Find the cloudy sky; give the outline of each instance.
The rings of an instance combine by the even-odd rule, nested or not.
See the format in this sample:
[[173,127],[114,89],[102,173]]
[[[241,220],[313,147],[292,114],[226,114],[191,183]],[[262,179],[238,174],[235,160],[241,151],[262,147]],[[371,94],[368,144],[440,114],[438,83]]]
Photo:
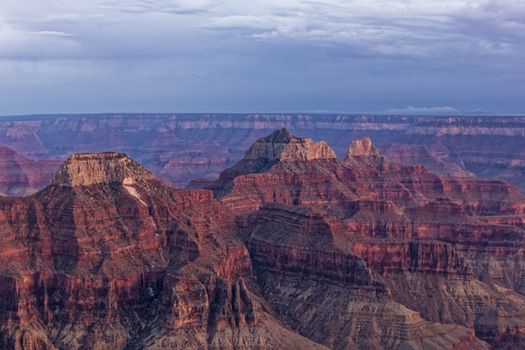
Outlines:
[[38,113],[105,112],[177,112],[334,111],[394,113],[525,113],[525,0],[462,1],[452,0],[241,0],[0,0],[0,115]]

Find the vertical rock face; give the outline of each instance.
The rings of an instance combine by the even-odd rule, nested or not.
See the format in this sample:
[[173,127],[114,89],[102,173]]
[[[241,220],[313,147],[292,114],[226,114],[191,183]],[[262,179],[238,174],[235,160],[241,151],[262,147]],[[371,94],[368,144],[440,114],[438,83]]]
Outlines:
[[378,149],[373,146],[370,138],[366,137],[359,140],[352,141],[347,152],[346,158],[353,157],[361,157],[366,156],[364,157],[376,156],[376,157],[380,155]]
[[316,159],[323,160],[337,159],[332,149],[324,142],[314,142],[310,139],[305,139],[294,136],[287,129],[282,128],[256,141],[245,154],[244,158],[232,167],[227,169],[220,174],[217,184],[211,187],[217,190],[217,193],[222,192],[229,187],[234,179],[240,175],[246,174],[263,172],[269,169],[274,165],[282,161],[287,162],[303,162]]
[[386,285],[373,277],[373,271],[361,257],[350,249],[337,232],[332,229],[329,216],[303,209],[278,206],[270,206],[250,215],[248,220],[249,234],[248,240],[254,267],[266,298],[272,302],[280,313],[294,329],[314,340],[336,349],[356,348],[361,349],[377,348],[452,349],[459,347],[486,349],[486,344],[475,337],[473,332],[462,326],[438,324],[426,321],[416,312],[393,300]]
[[475,176],[471,171],[467,170],[461,161],[456,161],[449,155],[447,150],[440,147],[434,147],[428,148],[424,145],[396,144],[390,144],[384,151],[384,156],[391,161],[397,163],[407,165],[423,165],[432,173],[462,177],[468,177]]

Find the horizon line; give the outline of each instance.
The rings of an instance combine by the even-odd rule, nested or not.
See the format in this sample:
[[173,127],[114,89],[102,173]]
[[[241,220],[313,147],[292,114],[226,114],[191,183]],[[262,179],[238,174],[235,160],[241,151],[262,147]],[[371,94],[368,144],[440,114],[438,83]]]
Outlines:
[[0,118],[38,117],[71,117],[115,115],[129,115],[127,116],[153,115],[164,116],[181,114],[184,115],[275,115],[281,115],[285,114],[294,115],[300,115],[304,114],[315,115],[326,115],[333,116],[337,115],[358,116],[384,116],[407,117],[525,117],[525,112],[521,113],[507,113],[485,112],[480,113],[474,112],[442,113],[399,113],[377,112],[356,112],[334,111],[272,111],[228,112],[187,112],[181,111],[175,112],[156,112],[152,111],[150,112],[74,112],[42,113],[0,114]]

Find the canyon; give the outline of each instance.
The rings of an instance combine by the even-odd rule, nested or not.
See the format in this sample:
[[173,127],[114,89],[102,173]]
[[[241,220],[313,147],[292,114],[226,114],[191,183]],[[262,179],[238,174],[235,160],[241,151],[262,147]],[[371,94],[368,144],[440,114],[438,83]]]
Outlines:
[[[316,119],[315,132],[307,116],[268,116],[219,118],[210,115],[200,120],[158,116],[146,124],[144,117],[83,117],[42,120],[42,116],[0,123],[2,142],[33,159],[65,158],[43,189],[26,197],[0,196],[0,347],[12,349],[390,349],[525,349],[525,196],[515,186],[484,172],[490,179],[478,179],[470,162],[479,155],[452,151],[468,138],[480,139],[480,144],[496,135],[518,139],[520,118],[495,125],[457,126],[469,120],[436,118],[428,125],[414,117],[371,118],[342,116],[335,127],[334,116]],[[185,190],[172,186],[167,172],[186,167],[183,175],[200,175]],[[507,149],[499,171],[507,172],[516,183],[519,153]],[[395,149],[403,149],[406,164],[423,160],[431,165],[400,164],[381,154],[396,154]],[[301,129],[331,137],[312,137],[289,129]],[[139,154],[138,161],[123,152],[128,149]],[[243,153],[225,144],[242,146],[249,142]],[[189,163],[172,160],[184,155]]]
[[406,165],[424,165],[432,172],[443,175],[470,176],[474,175],[481,178],[506,180],[525,192],[525,116],[389,116],[329,114],[282,114],[128,114],[9,116],[0,118],[0,144],[10,148],[27,158],[37,160],[65,160],[71,153],[115,151],[125,153],[143,164],[157,175],[182,188],[192,180],[199,178],[215,180],[223,169],[234,165],[255,140],[284,127],[298,135],[328,142],[338,156],[344,157],[350,142],[368,136],[380,152],[393,161]]
[[9,195],[22,196],[32,194],[48,185],[54,174],[62,162],[58,160],[35,160],[29,159],[19,154],[15,151],[7,147],[0,147],[0,195]]

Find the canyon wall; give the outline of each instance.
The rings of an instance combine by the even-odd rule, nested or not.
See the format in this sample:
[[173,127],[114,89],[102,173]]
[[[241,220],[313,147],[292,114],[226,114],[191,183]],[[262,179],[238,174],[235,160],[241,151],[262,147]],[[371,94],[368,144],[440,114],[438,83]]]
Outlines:
[[479,177],[504,179],[525,191],[525,117],[469,116],[436,117],[430,116],[392,116],[284,114],[106,114],[102,115],[63,115],[12,117],[1,117],[0,122],[0,145],[5,145],[32,159],[65,159],[71,152],[97,152],[110,151],[125,152],[159,175],[183,188],[191,179],[202,178],[215,179],[223,169],[232,165],[239,160],[254,141],[276,129],[285,127],[303,137],[327,141],[340,157],[344,156],[350,141],[368,136],[381,152],[394,161],[409,165],[423,164],[436,173],[466,176],[474,174]]
[[68,157],[44,189],[27,197],[0,196],[0,347],[10,349],[240,349],[525,349],[525,195],[504,181],[434,174],[422,165],[401,165],[384,158],[370,139],[364,138],[348,142],[338,158],[327,143],[297,136],[282,127],[253,143],[236,164],[222,171],[215,181],[195,181],[190,189],[179,189],[158,178],[149,169],[120,151],[74,154]]
[[[393,163],[380,156],[368,139],[352,141],[345,159],[320,158],[303,161],[300,155],[271,163],[266,152],[253,153],[222,173],[218,180],[209,186],[223,203],[242,216],[240,236],[248,243],[254,266],[266,297],[280,307],[279,312],[304,335],[331,347],[389,348],[394,345],[375,335],[391,332],[388,341],[395,343],[399,340],[396,326],[406,330],[403,340],[418,344],[413,328],[419,316],[425,321],[461,325],[473,329],[475,336],[487,342],[494,348],[521,348],[525,323],[525,301],[523,297],[525,232],[525,196],[514,187],[502,181],[431,174],[424,166],[404,166]],[[370,338],[364,340],[352,331],[361,327],[372,327]],[[381,320],[394,318],[386,332]],[[272,141],[271,136],[257,140],[258,144]],[[322,325],[330,324],[330,328],[315,328],[320,318]],[[269,164],[258,170],[251,165],[258,164]],[[367,305],[365,314],[357,305]],[[431,344],[410,346],[433,348]],[[346,289],[346,293],[338,294],[335,290]]]

